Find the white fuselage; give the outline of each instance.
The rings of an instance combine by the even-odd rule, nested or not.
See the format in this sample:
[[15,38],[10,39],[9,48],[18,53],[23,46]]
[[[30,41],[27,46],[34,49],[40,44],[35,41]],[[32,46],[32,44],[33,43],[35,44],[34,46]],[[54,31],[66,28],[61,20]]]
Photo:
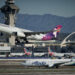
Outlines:
[[[25,32],[34,32],[30,30],[29,30],[16,27],[12,27],[4,24],[0,24],[0,31],[3,32],[8,33],[6,34],[12,35],[16,32],[17,33],[17,37],[25,37],[24,31]],[[31,35],[26,38],[29,39],[34,39],[41,40],[44,35],[45,34],[41,34],[37,35],[38,34],[34,35]]]
[[38,35],[37,33],[36,35],[32,35],[27,37],[27,39],[36,40],[40,40],[46,35],[44,34],[40,34]]
[[16,27],[12,27],[7,25],[1,24],[0,25],[0,31],[3,32],[7,33],[11,35],[12,35],[16,32],[17,33],[17,37],[25,37],[24,31],[25,32],[32,32],[32,31],[24,29],[23,29]]
[[34,56],[40,56],[40,57],[48,53],[41,52],[43,53],[38,52],[40,53],[34,53]]
[[30,60],[26,60],[26,61],[22,63],[22,65],[29,66],[43,66],[54,67],[55,65],[59,65],[60,67],[60,65],[71,61],[71,59],[28,59]]
[[53,52],[54,54],[54,56],[60,56],[61,57],[65,55],[74,56],[75,56],[75,53],[59,53]]
[[60,66],[75,66],[75,59],[71,59],[71,61],[63,64]]
[[26,53],[10,53],[9,57],[10,55],[10,57],[15,56],[22,56]]

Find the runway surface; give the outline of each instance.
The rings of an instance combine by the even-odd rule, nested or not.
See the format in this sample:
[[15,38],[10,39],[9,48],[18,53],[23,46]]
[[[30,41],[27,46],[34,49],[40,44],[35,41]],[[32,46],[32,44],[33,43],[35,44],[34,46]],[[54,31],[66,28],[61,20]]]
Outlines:
[[62,74],[58,73],[60,74],[56,73],[52,74],[54,73],[34,73],[36,74],[32,73],[3,73],[5,74],[0,74],[1,75],[75,75],[75,74],[65,74],[67,73],[63,74],[62,72]]
[[64,67],[56,69],[57,68],[47,68],[41,67],[43,68],[39,67],[39,68],[34,67],[36,68],[29,67],[31,68],[27,68],[23,66],[14,66],[16,65],[12,66],[14,65],[10,66],[6,65],[7,66],[0,66],[0,75],[75,75],[75,67],[71,68],[73,67]]

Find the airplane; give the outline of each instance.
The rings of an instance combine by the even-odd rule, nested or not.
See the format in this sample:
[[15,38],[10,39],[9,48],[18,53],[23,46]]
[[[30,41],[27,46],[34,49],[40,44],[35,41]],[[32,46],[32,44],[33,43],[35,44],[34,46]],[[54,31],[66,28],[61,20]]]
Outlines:
[[75,66],[75,59],[71,59],[71,61],[63,64],[60,66]]
[[65,55],[63,53],[59,53],[53,52],[52,51],[49,46],[48,49],[48,55],[58,57],[63,57]]
[[[57,38],[57,36],[59,33],[62,27],[62,25],[57,25],[53,30],[46,32],[34,32],[30,30],[20,28],[16,27],[12,27],[8,25],[4,24],[0,24],[0,32],[2,32],[6,33],[10,35],[14,35],[16,37],[16,41],[19,42],[20,42],[21,38],[22,39],[27,43],[28,43],[28,39],[43,40],[41,41],[51,40]],[[20,40],[19,41],[19,39],[20,39]]]
[[61,66],[62,64],[67,63],[71,61],[71,59],[52,59],[46,58],[48,59],[43,58],[45,59],[30,59],[23,62],[20,64],[28,67],[31,66],[29,67],[33,66],[37,66],[37,67],[41,66],[50,67],[48,68],[56,67],[57,68]]
[[[9,56],[11,57],[14,56],[30,56],[28,57],[32,56],[32,51],[31,51],[26,48],[24,48],[24,52],[19,52],[13,53],[11,52]],[[46,54],[48,53],[41,52],[43,53],[38,52],[40,53],[37,52],[35,52],[33,53],[34,57],[42,57]]]
[[20,52],[14,53],[11,52],[9,56],[9,57],[16,56],[31,56],[32,54],[32,52],[27,50],[28,49],[24,48],[24,52]]
[[[46,54],[48,54],[43,52],[41,54],[40,52],[38,53],[39,52],[35,52],[33,53],[34,57],[41,57],[45,55]],[[31,56],[32,55],[32,51],[30,51],[25,48],[24,47],[24,52],[25,54],[23,55]]]
[[28,39],[39,40],[43,41],[52,40],[56,38],[60,31],[60,29],[63,27],[61,25],[57,25],[53,30],[45,34],[41,34],[41,31],[39,36],[38,34],[37,34],[29,36]]
[[74,58],[75,54],[75,53],[63,53],[51,52],[53,51],[49,48],[51,47],[48,47],[48,53],[50,56],[61,57],[69,56],[73,56]]
[[38,52],[40,53],[34,53],[34,57],[43,57],[48,54],[43,52],[42,53]]
[[24,52],[25,54],[23,55],[31,56],[32,54],[32,52],[30,52],[25,48],[24,47]]

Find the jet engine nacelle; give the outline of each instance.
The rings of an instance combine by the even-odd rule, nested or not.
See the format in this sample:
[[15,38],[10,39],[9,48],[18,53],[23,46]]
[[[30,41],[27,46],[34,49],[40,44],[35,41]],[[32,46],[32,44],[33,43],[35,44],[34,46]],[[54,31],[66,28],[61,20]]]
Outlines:
[[25,34],[21,32],[15,32],[12,34],[18,37],[25,37]]

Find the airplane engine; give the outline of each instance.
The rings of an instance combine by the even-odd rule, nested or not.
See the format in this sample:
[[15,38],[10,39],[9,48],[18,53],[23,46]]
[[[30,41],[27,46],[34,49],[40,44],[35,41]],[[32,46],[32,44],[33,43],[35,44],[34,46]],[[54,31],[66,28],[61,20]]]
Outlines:
[[18,37],[16,39],[17,43],[21,43],[23,41],[21,41],[23,38],[24,41],[23,42],[29,43],[28,42],[27,38],[24,33],[19,32],[15,32],[12,34]]
[[18,37],[25,37],[25,34],[20,32],[14,32],[13,34]]
[[25,37],[25,34],[20,32],[19,33],[18,31],[17,36],[21,37]]

